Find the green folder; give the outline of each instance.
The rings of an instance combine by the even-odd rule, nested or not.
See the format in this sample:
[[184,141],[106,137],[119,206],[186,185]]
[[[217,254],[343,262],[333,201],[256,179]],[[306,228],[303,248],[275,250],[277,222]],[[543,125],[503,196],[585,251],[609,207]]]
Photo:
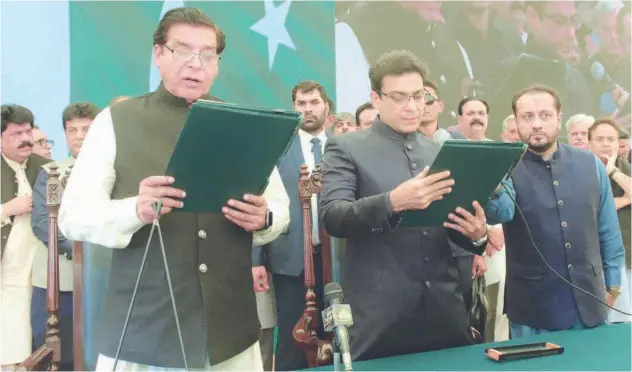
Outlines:
[[174,187],[184,190],[187,194],[183,208],[176,210],[182,212],[207,213],[219,213],[229,199],[241,200],[245,194],[261,195],[267,185],[269,176],[282,155],[288,150],[292,139],[300,124],[300,113],[282,110],[273,110],[249,107],[233,104],[199,100],[191,106],[185,125],[180,133],[167,167],[166,174],[175,177]]
[[492,141],[481,141],[447,140],[442,145],[439,152],[430,167],[429,174],[433,174],[446,170],[450,170],[450,176],[455,182],[451,192],[441,200],[433,202],[425,210],[405,211],[400,226],[405,227],[432,227],[441,226],[444,222],[449,221],[448,214],[454,212],[458,206],[474,213],[472,202],[476,200],[484,207],[502,181],[512,173],[526,151],[527,147],[524,142],[507,143]]

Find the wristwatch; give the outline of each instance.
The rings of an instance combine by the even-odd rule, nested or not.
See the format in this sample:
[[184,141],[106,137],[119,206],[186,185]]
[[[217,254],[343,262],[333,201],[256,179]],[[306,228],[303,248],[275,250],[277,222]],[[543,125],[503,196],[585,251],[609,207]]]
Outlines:
[[488,234],[486,233],[481,239],[474,241],[472,241],[472,245],[475,247],[480,247],[486,245],[488,240]]
[[271,227],[273,223],[273,215],[272,211],[268,209],[267,212],[266,216],[265,225],[260,229],[256,231],[262,231],[267,229]]

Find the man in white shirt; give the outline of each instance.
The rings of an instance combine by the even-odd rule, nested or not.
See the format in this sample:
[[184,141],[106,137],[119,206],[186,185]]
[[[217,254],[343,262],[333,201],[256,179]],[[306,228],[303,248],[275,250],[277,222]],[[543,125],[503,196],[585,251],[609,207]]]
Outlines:
[[32,189],[40,167],[49,160],[32,154],[34,117],[30,110],[25,107],[16,105],[2,105],[1,110],[1,153],[0,159],[1,167],[0,184],[1,188],[0,213],[1,232],[0,245],[0,370],[9,369],[24,361],[32,353],[31,327],[29,318],[31,295],[31,277],[35,238],[31,229]]
[[[154,35],[154,58],[163,81],[155,92],[125,100],[103,110],[94,121],[86,138],[63,196],[60,213],[60,229],[68,239],[89,242],[113,249],[108,288],[96,341],[99,354],[96,370],[181,369],[262,370],[261,352],[258,343],[259,324],[252,282],[251,247],[272,241],[287,227],[289,202],[278,172],[273,170],[263,196],[245,195],[243,200],[229,200],[220,214],[172,212],[188,202],[184,191],[171,187],[175,179],[163,175],[192,103],[199,99],[219,100],[208,93],[217,75],[220,56],[225,47],[225,35],[213,21],[199,9],[175,8],[165,13]],[[155,213],[152,206],[157,200],[163,203],[159,212],[163,239],[152,239],[134,301],[133,311],[127,315]],[[169,283],[161,251],[163,240],[171,278]],[[204,159],[190,159],[194,167],[204,167]],[[124,343],[120,340],[126,324]],[[172,286],[174,305],[169,294]]]

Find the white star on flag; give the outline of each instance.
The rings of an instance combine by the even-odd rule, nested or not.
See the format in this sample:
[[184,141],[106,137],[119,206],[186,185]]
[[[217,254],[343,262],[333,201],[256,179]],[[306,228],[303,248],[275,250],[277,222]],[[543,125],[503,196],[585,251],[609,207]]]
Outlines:
[[267,37],[268,49],[269,69],[271,72],[279,45],[284,45],[293,50],[297,50],[292,39],[285,26],[285,22],[287,17],[292,0],[287,0],[277,7],[274,4],[272,0],[264,0],[265,16],[250,27],[251,30]]

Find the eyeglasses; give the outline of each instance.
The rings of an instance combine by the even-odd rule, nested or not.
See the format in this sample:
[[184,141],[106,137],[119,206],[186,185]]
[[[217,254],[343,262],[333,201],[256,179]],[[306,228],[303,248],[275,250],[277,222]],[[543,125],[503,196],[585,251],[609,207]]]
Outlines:
[[423,91],[415,93],[411,95],[401,92],[391,92],[389,93],[377,92],[381,95],[383,95],[391,99],[396,105],[401,106],[406,105],[410,101],[411,97],[417,105],[423,105],[426,100],[426,96],[427,92]]
[[210,65],[218,62],[222,58],[214,52],[210,51],[206,51],[199,53],[194,52],[184,47],[178,46],[172,48],[166,45],[164,45],[168,50],[172,52],[174,59],[183,62],[189,62],[193,60],[194,56],[198,55],[200,62],[204,65]]
[[54,145],[54,140],[48,139],[41,139],[33,142],[41,147],[46,147],[47,145],[51,147],[55,146]]
[[434,96],[430,92],[426,91],[425,92],[425,105],[428,106],[432,106],[435,102],[439,100],[439,98]]

